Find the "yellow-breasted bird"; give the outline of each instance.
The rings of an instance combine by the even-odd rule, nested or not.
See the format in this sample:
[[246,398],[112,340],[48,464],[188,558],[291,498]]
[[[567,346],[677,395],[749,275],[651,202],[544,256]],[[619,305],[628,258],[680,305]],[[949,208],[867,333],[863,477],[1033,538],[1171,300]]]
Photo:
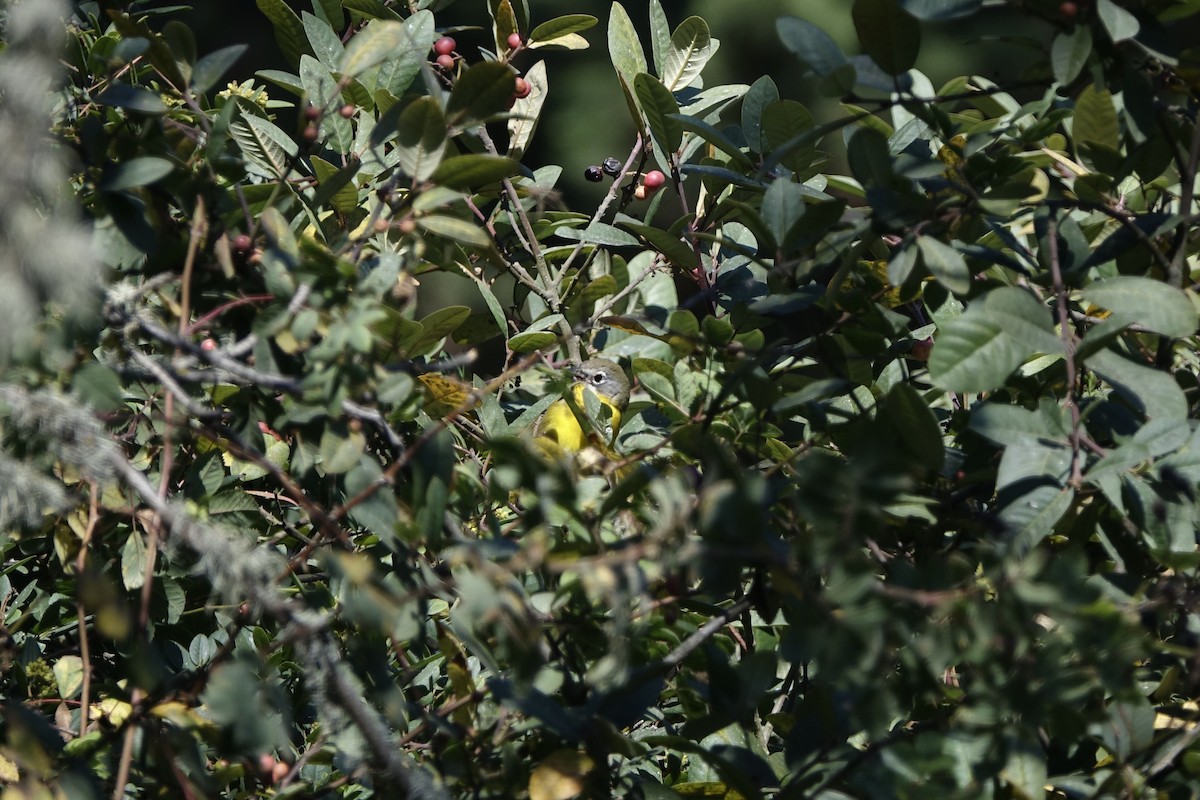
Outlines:
[[[614,362],[603,358],[590,358],[574,369],[575,382],[571,388],[571,403],[564,396],[550,406],[536,424],[534,443],[544,452],[555,457],[576,454],[590,445],[598,445],[606,455],[611,455],[611,446],[620,427],[622,413],[628,404],[630,393],[630,384],[623,370]],[[607,430],[596,430],[586,411],[587,402],[585,393],[593,394],[603,408],[607,408],[611,415],[606,426]]]

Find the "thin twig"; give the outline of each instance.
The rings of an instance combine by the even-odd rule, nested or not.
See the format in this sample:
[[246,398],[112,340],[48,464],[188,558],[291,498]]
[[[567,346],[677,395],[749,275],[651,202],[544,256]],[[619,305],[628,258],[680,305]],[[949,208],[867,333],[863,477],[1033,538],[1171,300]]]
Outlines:
[[743,597],[721,613],[704,624],[682,642],[664,658],[661,663],[668,671],[675,669],[693,652],[725,626],[738,619],[751,605],[750,597]]
[[[1179,203],[1179,214],[1183,216],[1192,214],[1192,206],[1195,195],[1195,186],[1197,171],[1200,166],[1200,121],[1194,123],[1192,139],[1185,163],[1181,164],[1180,175],[1182,187]],[[1177,287],[1184,285],[1184,268],[1187,252],[1187,244],[1191,226],[1186,224],[1179,226],[1176,233],[1168,277],[1169,285]]]
[[1071,458],[1070,485],[1077,489],[1082,485],[1081,430],[1081,415],[1076,397],[1078,376],[1075,361],[1076,342],[1069,315],[1067,293],[1063,279],[1058,246],[1058,228],[1056,211],[1051,210],[1047,224],[1047,246],[1060,333],[1064,346],[1064,357],[1066,372],[1067,396],[1065,401],[1071,414],[1072,425],[1070,434]]
[[[78,735],[82,737],[86,732],[89,721],[90,689],[92,671],[85,610],[81,598],[77,598],[76,605],[80,646],[80,656],[82,664],[81,709],[80,727]],[[80,545],[76,561],[76,574],[81,576],[86,568],[88,547],[96,528],[99,518],[98,508],[100,489],[93,481],[90,488],[88,520]]]

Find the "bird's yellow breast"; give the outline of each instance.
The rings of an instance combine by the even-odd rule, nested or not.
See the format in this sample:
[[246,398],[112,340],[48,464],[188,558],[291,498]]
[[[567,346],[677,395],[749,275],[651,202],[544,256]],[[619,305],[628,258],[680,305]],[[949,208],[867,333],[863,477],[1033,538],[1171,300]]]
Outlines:
[[[577,453],[588,444],[589,437],[577,415],[565,399],[560,399],[551,405],[543,415],[537,429],[537,438],[548,440],[567,453]],[[583,384],[575,384],[572,388],[572,396],[579,410],[585,414],[585,391],[596,397],[611,413],[611,432],[601,432],[604,445],[610,444],[612,436],[619,428],[621,417],[621,409],[607,398],[592,391]]]

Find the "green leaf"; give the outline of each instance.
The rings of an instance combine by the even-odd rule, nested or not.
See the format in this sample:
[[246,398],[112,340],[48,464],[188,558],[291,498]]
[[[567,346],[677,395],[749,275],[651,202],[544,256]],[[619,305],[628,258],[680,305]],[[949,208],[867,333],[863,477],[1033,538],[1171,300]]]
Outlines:
[[[342,0],[342,4],[345,9],[359,14],[369,19],[390,19],[396,21],[401,21],[400,16],[393,10],[385,6],[382,0]],[[423,10],[417,13],[429,14],[428,11]],[[422,3],[423,7],[429,3]]]
[[529,43],[538,42],[538,43],[551,42],[556,39],[586,30],[596,25],[599,21],[596,17],[585,14],[569,14],[552,19],[538,25],[530,32],[527,39]]
[[929,361],[930,375],[935,385],[950,392],[983,392],[999,387],[1016,368],[1035,352],[1060,353],[1063,345],[1053,332],[1049,311],[1025,291],[1012,287],[1001,287],[971,303],[962,315],[952,320],[939,331]]
[[291,158],[297,154],[298,149],[294,141],[270,121],[253,115],[246,115],[239,121],[232,124],[230,128],[230,134],[237,143],[245,156],[268,176],[277,179],[283,177],[290,169]]
[[168,159],[152,156],[133,158],[122,163],[114,164],[106,168],[100,186],[103,191],[115,192],[152,184],[164,178],[174,171],[175,164]]
[[975,14],[983,5],[983,0],[901,0],[901,5],[905,11],[918,19],[928,21],[936,21],[961,18]]
[[658,80],[642,72],[635,77],[634,88],[648,123],[652,135],[661,152],[666,156],[677,152],[682,144],[683,128],[677,119],[679,108],[671,92]]
[[[309,103],[325,111],[335,111],[343,104],[339,91],[339,83],[328,67],[312,56],[304,55],[300,61],[299,75]],[[353,147],[353,130],[350,121],[337,114],[328,114],[322,119],[320,132],[326,144],[332,149],[341,153],[348,153]]]
[[1051,442],[1064,445],[1068,443],[1069,431],[1064,428],[1062,416],[1057,408],[1043,406],[1036,410],[1030,410],[1017,406],[986,403],[975,407],[971,413],[969,424],[971,430],[1001,446],[1028,446],[1043,442]]
[[284,0],[256,0],[257,7],[266,15],[273,25],[276,40],[289,63],[297,65],[302,55],[313,55],[304,26],[300,19]]
[[897,383],[889,390],[884,408],[886,417],[901,440],[924,468],[934,474],[941,469],[945,456],[941,428],[933,411],[917,391],[909,383]]
[[195,94],[206,94],[219,80],[240,58],[249,47],[243,44],[238,44],[219,49],[200,58],[195,64],[192,71],[192,89]]
[[1090,30],[1086,25],[1077,25],[1067,31],[1059,33],[1054,40],[1051,51],[1051,63],[1055,80],[1062,85],[1070,84],[1077,77],[1089,58],[1092,48],[1092,38]]
[[[1000,509],[999,518],[1012,531],[1012,546],[1015,553],[1022,555],[1033,549],[1050,533],[1071,507],[1075,496],[1074,490],[1060,488],[1061,481],[1065,479],[1069,462],[1069,452],[1064,449],[1053,451],[1047,448],[1039,448],[1036,453],[1046,459],[1038,463],[1048,469],[1059,469],[1058,475],[1042,477],[1054,478],[1015,498]],[[1002,468],[1010,453],[1016,455],[1029,455],[1021,448],[1010,448],[1002,459]],[[1036,483],[1037,477],[1022,472],[1022,480]],[[1029,467],[1028,463],[1022,462],[1021,467]]]
[[64,700],[73,698],[79,693],[83,685],[84,669],[82,658],[75,655],[65,655],[56,660],[53,667],[53,672],[58,690],[58,696]]
[[407,24],[391,21],[374,20],[351,38],[340,60],[340,72],[347,77],[357,77],[372,67],[380,64],[399,53],[404,54],[415,49]]
[[509,140],[508,154],[514,158],[520,158],[526,150],[538,124],[542,108],[547,97],[548,89],[545,62],[539,61],[526,71],[524,78],[531,88],[528,97],[517,99],[511,110],[508,122]]
[[117,374],[114,370],[99,362],[91,362],[76,370],[72,379],[72,392],[90,407],[101,412],[110,412],[124,407],[124,392]]
[[1142,752],[1150,746],[1155,736],[1155,709],[1144,697],[1136,697],[1117,702],[1112,702],[1108,709],[1108,717],[1104,722],[1093,725],[1089,732],[1100,737],[1107,751],[1123,761],[1129,759],[1133,754]]
[[502,180],[520,174],[520,164],[511,158],[486,155],[468,154],[445,159],[434,172],[430,179],[433,183],[455,189],[476,189]]
[[747,169],[752,169],[754,165],[747,155],[741,151],[741,148],[713,126],[697,118],[680,114],[670,116],[678,121],[685,130],[699,135],[706,141],[732,157],[735,162]]
[[610,14],[608,33],[608,44],[611,63],[619,77],[623,79],[627,87],[633,87],[637,75],[647,71],[645,56],[637,32],[623,6],[618,2],[613,2]]
[[1102,350],[1088,357],[1086,365],[1112,386],[1148,419],[1157,421],[1178,420],[1186,418],[1189,405],[1183,391],[1169,373],[1133,362],[1110,350]]
[[491,243],[487,233],[471,222],[456,217],[441,215],[420,216],[416,220],[418,225],[431,233],[477,247],[486,247]]
[[971,272],[962,255],[954,248],[930,236],[919,236],[916,241],[923,260],[931,275],[949,290],[957,294],[965,294],[970,291],[972,279]]
[[920,48],[920,27],[915,18],[904,11],[897,0],[855,0],[852,10],[852,17],[859,40],[864,50],[883,71],[892,76],[902,75],[914,67]]
[[493,40],[498,53],[504,52],[507,46],[507,38],[514,33],[519,33],[524,26],[517,20],[516,14],[511,0],[489,0],[488,6],[492,17]]
[[835,41],[820,28],[806,20],[794,17],[781,17],[777,22],[777,32],[786,48],[795,55],[814,72],[821,76],[828,76],[849,63]]
[[671,35],[670,46],[663,60],[661,79],[664,86],[672,92],[679,91],[690,85],[698,76],[717,49],[717,43],[711,37],[707,23],[697,15],[684,20]]
[[699,268],[699,259],[695,251],[673,234],[658,227],[628,222],[621,222],[620,226],[640,236],[676,266],[689,270]]
[[167,107],[158,93],[143,88],[121,83],[112,83],[95,97],[95,101],[100,104],[120,108],[139,113],[151,115],[163,114],[167,111]]
[[[387,91],[392,97],[400,97],[409,88],[422,66],[435,38],[434,21],[433,15],[427,11],[419,11],[403,22],[406,37],[398,53],[394,53],[392,57],[378,66],[376,82],[377,89]],[[353,38],[350,44],[351,51],[355,47]],[[348,64],[343,61],[343,72]],[[364,43],[363,48],[370,46]]]
[[528,353],[555,345],[558,341],[558,335],[547,331],[537,331],[518,334],[510,338],[508,342],[509,349],[515,353]]
[[554,231],[555,235],[563,238],[611,247],[634,246],[638,245],[638,239],[614,226],[599,222],[594,222],[582,229],[561,226]]
[[397,154],[400,168],[416,182],[424,182],[432,175],[442,160],[447,139],[447,126],[440,107],[434,98],[426,96],[412,101],[401,113],[398,120],[397,143]]
[[133,590],[141,588],[145,581],[146,557],[147,559],[145,543],[139,531],[132,531],[125,541],[121,555],[121,572],[122,582],[126,590]]
[[670,48],[670,26],[660,0],[650,0],[649,7],[649,19],[652,55],[656,74],[663,75],[663,67],[667,53]]
[[327,474],[342,474],[357,465],[366,445],[366,439],[362,433],[342,430],[336,430],[331,426],[324,430],[320,440],[320,454],[322,470]]
[[1140,25],[1137,18],[1127,10],[1111,0],[1097,0],[1096,7],[1097,12],[1103,26],[1113,42],[1119,42],[1134,38],[1140,32]]
[[344,215],[350,214],[358,207],[359,199],[358,192],[354,185],[353,181],[360,164],[353,162],[342,170],[317,156],[309,157],[317,180],[317,191],[313,198],[313,205],[318,208],[326,202],[338,212]]
[[887,280],[890,285],[896,287],[902,287],[909,278],[916,263],[919,252],[918,248],[914,246],[914,240],[906,237],[901,243],[899,247],[894,250],[888,260],[887,273]]
[[[809,131],[814,127],[813,117],[806,107],[797,101],[786,99],[768,104],[762,111],[761,120],[761,148],[758,152],[771,155],[778,148]],[[808,168],[819,156],[815,138],[809,146],[795,148],[778,159],[778,163],[797,173],[801,173]],[[745,120],[745,107],[743,107],[743,120]]]
[[313,3],[314,10],[319,17],[329,24],[332,29],[336,31],[342,30],[345,26],[345,15],[340,0],[316,0]]
[[497,62],[476,63],[458,77],[447,103],[446,116],[448,125],[460,128],[470,128],[506,111],[510,100],[515,92],[515,74],[508,66]]
[[1083,298],[1089,302],[1110,310],[1122,323],[1135,324],[1166,336],[1181,338],[1194,334],[1200,322],[1195,306],[1183,291],[1160,281],[1136,276],[1118,276],[1090,284],[1081,291]]
[[215,667],[200,696],[211,719],[224,728],[233,747],[243,752],[268,753],[288,742],[288,734],[282,715],[268,701],[278,684],[264,682],[254,671],[246,660],[229,660]]
[[[766,109],[778,103],[780,99],[778,88],[770,77],[764,75],[754,82],[743,97],[741,113],[741,123],[743,134],[751,151],[762,154],[770,149],[769,138],[763,128],[763,117]],[[785,141],[796,133],[790,132],[780,138],[779,141]]]
[[321,18],[307,12],[302,12],[302,23],[306,33],[306,37],[316,58],[329,69],[337,69],[345,48],[340,39],[327,22]]
[[471,316],[471,310],[468,306],[452,305],[437,310],[420,320],[422,330],[419,336],[413,341],[405,344],[404,348],[410,356],[428,355],[444,339],[449,336]]
[[1107,88],[1098,88],[1093,84],[1086,87],[1080,94],[1076,102],[1072,129],[1077,143],[1095,143],[1114,150],[1120,146],[1120,126],[1114,102]]
[[763,195],[761,217],[774,239],[775,248],[781,250],[785,248],[789,233],[805,212],[804,194],[801,186],[789,180],[779,178],[774,181]]
[[893,176],[893,160],[887,138],[874,127],[864,126],[855,126],[850,134],[847,146],[847,157],[852,173],[865,188],[890,186]]

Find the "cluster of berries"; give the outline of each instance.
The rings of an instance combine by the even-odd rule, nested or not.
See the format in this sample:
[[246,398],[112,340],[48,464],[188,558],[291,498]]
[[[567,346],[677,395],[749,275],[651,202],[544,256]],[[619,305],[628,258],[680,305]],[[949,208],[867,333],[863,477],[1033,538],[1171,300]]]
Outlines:
[[[433,44],[434,60],[437,66],[447,73],[454,68],[457,58],[455,54],[457,43],[455,39],[449,36],[442,36]],[[518,76],[515,80],[514,100],[528,97],[532,90],[531,85],[522,77]],[[507,42],[511,54],[517,51],[525,44],[520,34],[514,32],[508,36]]]
[[[650,196],[665,184],[666,180],[664,173],[658,170],[652,170],[641,175],[641,182],[634,190],[635,199],[642,200]],[[622,164],[617,158],[609,157],[604,160],[600,166],[593,165],[586,168],[584,174],[585,179],[591,182],[598,182],[602,180],[605,174],[616,179],[620,174]]]

